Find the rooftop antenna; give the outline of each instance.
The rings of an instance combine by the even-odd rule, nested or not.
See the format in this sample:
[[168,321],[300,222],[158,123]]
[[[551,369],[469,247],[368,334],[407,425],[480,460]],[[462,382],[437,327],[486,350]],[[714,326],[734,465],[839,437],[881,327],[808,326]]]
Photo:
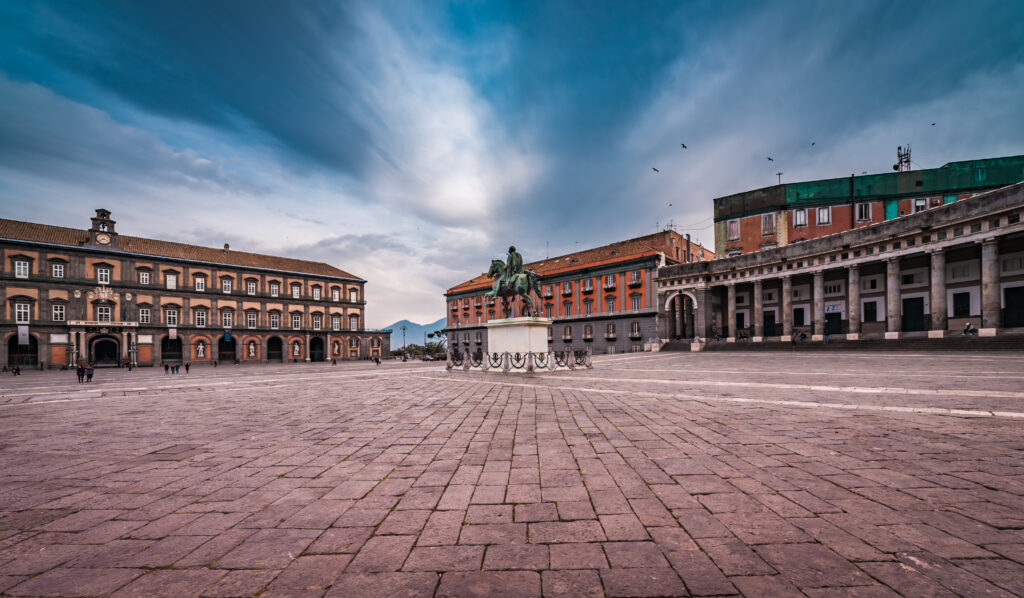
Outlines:
[[893,170],[898,172],[909,171],[911,170],[911,147],[909,143],[905,147],[899,146],[897,150],[897,154],[898,158],[897,163],[893,165]]
[[784,173],[780,171],[781,172],[777,172],[776,174],[778,178],[778,183],[781,184],[781,177]]
[[549,241],[546,241],[546,258],[544,259],[549,259]]

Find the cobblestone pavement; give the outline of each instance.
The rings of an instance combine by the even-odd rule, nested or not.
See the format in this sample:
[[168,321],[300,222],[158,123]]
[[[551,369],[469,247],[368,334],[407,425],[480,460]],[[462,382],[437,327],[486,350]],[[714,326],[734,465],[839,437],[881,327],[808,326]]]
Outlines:
[[96,383],[79,385],[68,371],[0,377],[0,594],[16,596],[332,596],[791,596],[1024,596],[1024,374],[1020,354],[623,354],[595,358],[595,369],[527,377],[445,370],[437,364],[226,366],[171,376],[160,370],[98,370]]

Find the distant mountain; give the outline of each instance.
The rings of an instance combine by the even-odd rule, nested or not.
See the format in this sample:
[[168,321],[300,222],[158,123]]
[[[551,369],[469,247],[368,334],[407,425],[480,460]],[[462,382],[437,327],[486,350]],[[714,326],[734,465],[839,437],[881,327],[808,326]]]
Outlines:
[[[406,344],[411,345],[413,344],[422,345],[424,341],[424,334],[433,332],[442,329],[446,326],[446,318],[443,317],[435,322],[423,325],[417,324],[408,320],[401,320],[390,325],[383,327],[391,330],[391,349],[396,350],[402,348],[403,334],[401,327],[406,325],[405,338]],[[432,340],[427,338],[428,342]]]

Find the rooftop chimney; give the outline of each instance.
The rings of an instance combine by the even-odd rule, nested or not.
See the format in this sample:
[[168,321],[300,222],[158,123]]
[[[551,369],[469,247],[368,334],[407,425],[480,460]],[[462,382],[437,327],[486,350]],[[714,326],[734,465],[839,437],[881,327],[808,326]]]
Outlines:
[[224,246],[223,250],[226,252],[229,251],[230,247],[228,243],[225,243]]
[[688,232],[685,236],[686,240],[686,254],[685,252],[686,257],[685,261],[690,263],[691,259],[691,246],[690,235]]

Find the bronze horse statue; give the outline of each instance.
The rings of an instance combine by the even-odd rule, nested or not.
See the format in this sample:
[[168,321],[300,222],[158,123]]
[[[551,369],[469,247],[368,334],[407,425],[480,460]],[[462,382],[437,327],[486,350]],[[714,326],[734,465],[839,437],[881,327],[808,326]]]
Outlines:
[[531,291],[536,291],[539,297],[541,292],[539,282],[539,277],[533,272],[529,270],[523,270],[506,278],[506,264],[500,260],[494,259],[487,273],[488,277],[494,277],[494,282],[491,290],[484,296],[491,299],[501,298],[504,317],[508,317],[512,314],[510,302],[517,297],[521,297],[524,302],[524,315],[536,316],[535,307],[530,295]]

